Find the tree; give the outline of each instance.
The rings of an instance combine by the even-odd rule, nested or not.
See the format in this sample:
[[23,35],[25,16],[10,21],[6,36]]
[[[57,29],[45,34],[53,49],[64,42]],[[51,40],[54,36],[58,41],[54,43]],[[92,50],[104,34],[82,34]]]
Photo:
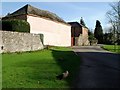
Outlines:
[[86,26],[84,21],[82,17],[81,16],[80,23],[81,24],[84,26]]
[[88,31],[88,37],[89,41],[91,40],[95,40],[93,39],[95,38],[93,32],[89,30]]
[[114,37],[112,29],[112,27],[106,28],[107,32],[104,33],[103,40],[104,44],[112,44],[113,46],[114,42]]
[[113,34],[111,33],[105,33],[103,38],[104,44],[113,44],[114,43],[113,40]]
[[[112,29],[114,37],[114,45],[117,41],[120,41],[120,1],[110,4],[111,8],[111,10],[109,10],[106,14],[109,20],[108,20],[111,25],[112,25]],[[119,43],[120,42],[118,42],[118,43]]]
[[[111,10],[110,10],[106,13],[109,20],[109,23],[111,23],[113,32],[114,40],[114,51],[116,51],[116,44],[120,44],[120,1],[110,4],[111,8]],[[119,48],[118,49],[119,51]]]
[[94,36],[93,32],[88,29],[88,39],[90,43],[90,45],[96,45],[98,41]]
[[97,42],[101,44],[103,43],[103,30],[101,24],[99,20],[96,20],[96,24],[95,28],[94,33],[95,38],[99,41]]

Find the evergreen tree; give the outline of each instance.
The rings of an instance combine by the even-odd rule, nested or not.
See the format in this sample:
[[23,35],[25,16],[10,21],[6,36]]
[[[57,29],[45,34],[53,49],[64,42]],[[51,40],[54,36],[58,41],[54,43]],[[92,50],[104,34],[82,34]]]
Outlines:
[[84,26],[86,26],[84,21],[82,17],[81,16],[80,23],[81,24]]
[[94,33],[95,38],[99,41],[97,42],[101,44],[103,43],[103,32],[101,24],[99,20],[96,20],[96,24],[95,28]]
[[95,38],[94,35],[92,31],[88,30],[88,37],[89,41],[92,40],[96,39]]

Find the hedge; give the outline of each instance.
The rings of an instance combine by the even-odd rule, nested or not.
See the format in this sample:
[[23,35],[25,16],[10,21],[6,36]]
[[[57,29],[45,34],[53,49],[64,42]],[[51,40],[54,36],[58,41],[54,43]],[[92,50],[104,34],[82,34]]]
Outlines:
[[23,32],[30,32],[30,26],[28,22],[24,20],[12,19],[10,20],[2,20],[2,30],[9,31]]

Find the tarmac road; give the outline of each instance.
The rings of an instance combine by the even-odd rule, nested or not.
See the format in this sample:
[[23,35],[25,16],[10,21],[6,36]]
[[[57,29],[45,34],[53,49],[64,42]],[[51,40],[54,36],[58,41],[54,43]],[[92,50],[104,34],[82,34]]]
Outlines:
[[80,70],[78,74],[78,77],[76,78],[74,87],[77,88],[120,88],[120,54],[117,54],[106,51],[101,48],[99,47],[101,46],[84,46],[76,47],[78,46],[74,47],[73,46],[73,51],[78,55],[81,57],[81,61]]

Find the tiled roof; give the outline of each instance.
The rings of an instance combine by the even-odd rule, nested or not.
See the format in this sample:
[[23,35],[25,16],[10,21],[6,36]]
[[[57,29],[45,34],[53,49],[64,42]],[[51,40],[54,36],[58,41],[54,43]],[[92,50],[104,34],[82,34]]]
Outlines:
[[42,17],[49,18],[51,20],[60,22],[68,24],[66,22],[54,13],[44,10],[39,9],[32,6],[28,4],[18,10],[4,17],[10,17],[24,14],[31,14],[36,15]]
[[77,22],[68,22],[68,24],[70,24],[72,26],[75,24],[79,26],[81,26],[86,28],[88,27],[84,26],[81,24]]

